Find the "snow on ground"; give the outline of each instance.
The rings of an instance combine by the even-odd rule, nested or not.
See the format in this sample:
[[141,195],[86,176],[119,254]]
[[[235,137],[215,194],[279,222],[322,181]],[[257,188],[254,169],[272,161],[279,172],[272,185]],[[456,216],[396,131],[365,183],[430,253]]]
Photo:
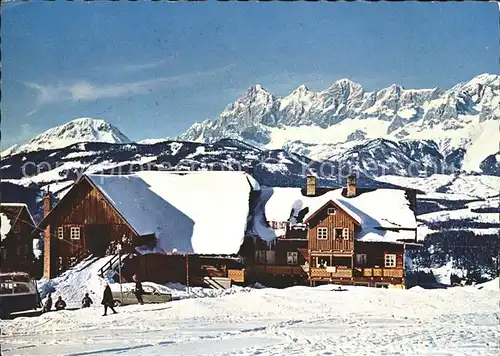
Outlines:
[[[188,288],[184,285],[176,283],[169,283],[165,285],[162,285],[150,282],[143,282],[142,284],[145,289],[149,286],[154,288],[163,293],[170,293],[174,299],[199,298],[208,298],[221,297],[227,295],[244,292],[250,292],[257,287],[247,287],[233,286],[228,289],[215,289],[199,287],[190,287]],[[132,291],[135,287],[135,283],[122,283],[122,291]],[[110,284],[112,291],[120,292],[120,284],[116,283]]]
[[[437,174],[427,177],[404,177],[387,175],[376,178],[377,181],[389,183],[420,190],[426,192],[425,198],[446,199],[465,199],[484,198],[498,196],[498,188],[500,185],[500,177],[483,175],[469,175],[463,174],[455,177],[451,175],[442,175]],[[447,194],[436,193],[439,188],[445,188]]]
[[454,220],[471,221],[482,223],[488,223],[495,224],[500,228],[500,217],[498,212],[490,213],[478,213],[474,212],[469,208],[464,209],[452,210],[445,211],[441,211],[425,214],[419,215],[418,218],[419,220],[430,223],[433,222]]
[[498,311],[499,292],[493,281],[481,286],[458,287],[447,289],[426,290],[418,287],[406,290],[347,287],[345,291],[333,291],[334,286],[308,287],[293,287],[286,289],[263,289],[216,298],[185,299],[164,304],[120,307],[117,314],[101,318],[101,310],[95,308],[73,311],[52,312],[36,317],[21,317],[0,322],[2,330],[1,340],[3,355],[212,355],[435,355],[498,355],[500,351],[498,322],[500,315]]
[[[108,257],[98,258],[89,257],[61,275],[51,280],[41,279],[38,283],[38,289],[42,298],[44,301],[50,292],[54,301],[60,296],[66,301],[68,308],[79,308],[81,305],[81,301],[85,293],[89,293],[94,302],[94,306],[100,307],[104,285],[107,281],[113,291],[120,292],[120,284],[113,281],[112,277],[116,272],[112,271],[108,271],[104,278],[99,276],[99,270],[113,257],[109,256]],[[219,297],[236,293],[247,292],[259,287],[258,285],[251,288],[235,286],[226,290],[215,290],[210,288],[194,287],[187,288],[183,285],[174,283],[163,285],[145,281],[142,286],[151,286],[164,293],[171,293],[173,298],[177,299],[194,298]],[[131,290],[135,287],[135,283],[125,283],[121,285],[123,291]]]
[[79,308],[84,294],[88,292],[91,298],[100,302],[104,288],[104,284],[107,280],[101,278],[98,274],[99,269],[107,263],[113,256],[109,256],[99,259],[91,257],[84,260],[65,272],[60,276],[50,280],[42,279],[38,281],[37,286],[43,300],[45,299],[48,293],[52,293],[52,298],[54,302],[60,295],[66,302],[68,308]]
[[455,178],[451,175],[443,175],[435,174],[428,177],[408,177],[389,175],[382,176],[375,179],[378,181],[393,184],[409,188],[417,189],[429,193],[434,192],[441,187],[449,183]]

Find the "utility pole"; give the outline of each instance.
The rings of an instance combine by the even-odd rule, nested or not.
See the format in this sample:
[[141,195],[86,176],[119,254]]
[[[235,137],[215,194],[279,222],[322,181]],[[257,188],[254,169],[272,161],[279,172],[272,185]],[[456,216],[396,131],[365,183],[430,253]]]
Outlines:
[[187,293],[189,297],[189,267],[188,256],[186,253],[185,257],[186,261],[186,281]]
[[118,257],[119,269],[119,275],[120,293],[120,297],[122,302],[123,302],[123,298],[122,283],[121,263],[121,250],[122,248],[121,243],[118,243],[117,246]]

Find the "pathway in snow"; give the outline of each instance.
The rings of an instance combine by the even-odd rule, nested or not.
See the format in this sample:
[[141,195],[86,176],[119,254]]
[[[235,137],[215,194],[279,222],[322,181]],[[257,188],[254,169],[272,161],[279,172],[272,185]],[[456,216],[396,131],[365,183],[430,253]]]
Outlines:
[[2,355],[188,355],[380,355],[384,354],[415,355],[498,355],[500,351],[499,342],[498,280],[484,284],[481,289],[474,287],[453,288],[445,290],[425,290],[418,288],[407,290],[385,290],[351,286],[342,292],[332,291],[332,286],[313,287],[295,287],[282,290],[265,289],[213,298],[187,299],[159,305],[133,306],[119,308],[119,314],[102,318],[100,308],[74,311],[55,312],[32,318],[19,318],[1,322],[2,334]]

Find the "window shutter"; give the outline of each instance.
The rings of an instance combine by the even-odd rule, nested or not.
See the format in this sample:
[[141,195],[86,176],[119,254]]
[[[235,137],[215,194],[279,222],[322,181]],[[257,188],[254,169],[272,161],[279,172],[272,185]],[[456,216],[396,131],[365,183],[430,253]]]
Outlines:
[[345,239],[349,239],[349,230],[348,228],[344,228],[342,234],[343,238]]

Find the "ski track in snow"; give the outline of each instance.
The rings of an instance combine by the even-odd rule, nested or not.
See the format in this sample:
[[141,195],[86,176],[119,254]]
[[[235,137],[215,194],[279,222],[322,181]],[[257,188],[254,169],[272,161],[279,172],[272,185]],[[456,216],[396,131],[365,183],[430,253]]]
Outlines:
[[476,355],[498,355],[500,351],[500,337],[498,303],[498,279],[487,283],[482,290],[475,287],[452,288],[445,290],[424,290],[418,287],[408,290],[385,290],[360,287],[346,287],[347,291],[335,292],[332,286],[310,287],[294,287],[282,290],[263,289],[216,298],[186,299],[165,304],[123,307],[118,309],[119,314],[101,317],[102,308],[96,307],[85,310],[53,312],[37,317],[21,317],[1,322],[2,333],[1,340],[3,355],[204,355]]

